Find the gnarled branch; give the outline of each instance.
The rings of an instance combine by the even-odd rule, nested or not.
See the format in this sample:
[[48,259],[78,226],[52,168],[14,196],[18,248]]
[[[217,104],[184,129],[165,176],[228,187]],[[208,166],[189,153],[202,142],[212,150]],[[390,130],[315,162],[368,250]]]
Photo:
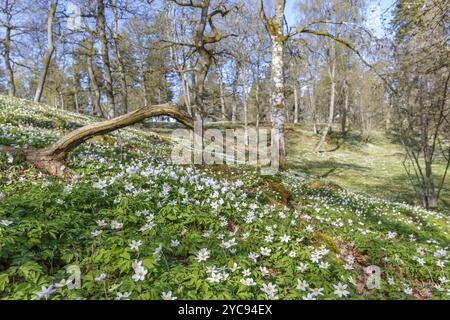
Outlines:
[[24,155],[25,159],[36,167],[43,170],[52,175],[60,177],[75,175],[73,171],[65,167],[64,163],[68,154],[78,146],[94,136],[99,135],[106,134],[117,130],[140,122],[148,118],[165,115],[175,119],[190,129],[194,129],[194,123],[192,118],[177,108],[168,104],[162,104],[153,106],[143,107],[124,115],[108,120],[96,123],[90,124],[75,130],[63,136],[55,143],[47,148],[37,149],[20,149],[8,146],[0,146],[0,152],[7,153],[18,152]]

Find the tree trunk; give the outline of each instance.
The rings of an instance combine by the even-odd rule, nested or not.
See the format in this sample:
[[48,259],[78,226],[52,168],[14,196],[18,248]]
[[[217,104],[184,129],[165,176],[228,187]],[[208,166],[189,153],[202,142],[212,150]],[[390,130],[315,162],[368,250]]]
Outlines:
[[9,12],[9,2],[10,1],[6,0],[5,5],[5,12],[6,18],[5,29],[4,54],[4,58],[5,66],[8,76],[8,96],[15,96],[16,92],[14,73],[13,69],[11,65],[10,55],[11,51],[11,28],[12,30],[11,21],[11,12]]
[[312,84],[311,88],[308,89],[308,93],[310,110],[313,126],[313,128],[312,130],[314,135],[317,134],[317,115],[315,103],[314,88],[314,84]]
[[244,138],[245,144],[247,147],[248,143],[248,112],[247,93],[247,86],[246,71],[245,64],[242,68],[242,79],[243,91],[243,95],[244,117]]
[[220,85],[219,83],[220,95],[220,99],[221,107],[222,119],[224,122],[227,118],[225,100],[225,92],[224,88],[222,71],[223,70],[219,69],[219,79]]
[[95,75],[93,58],[95,50],[93,41],[95,40],[90,38],[88,45],[87,55],[86,60],[87,58],[87,66],[89,81],[90,91],[91,95],[92,113],[94,114],[98,114],[105,118],[106,116],[101,106],[101,94],[96,75]]
[[78,93],[75,89],[74,93],[75,109],[76,113],[79,113],[79,106]]
[[34,102],[40,102],[44,88],[46,79],[50,65],[52,57],[54,53],[55,49],[55,45],[53,39],[53,23],[55,16],[58,3],[58,0],[53,0],[48,16],[47,23],[47,51],[44,57],[42,66],[41,73],[35,95]]
[[31,163],[37,168],[43,170],[49,174],[59,177],[72,176],[77,175],[64,165],[67,155],[78,146],[94,136],[99,135],[106,134],[142,121],[147,118],[165,115],[173,118],[192,130],[194,127],[193,119],[189,116],[180,111],[175,107],[168,104],[159,105],[147,107],[143,107],[127,114],[113,119],[87,125],[71,132],[61,138],[54,144],[46,148],[38,149],[19,149],[7,146],[0,146],[0,152],[8,153],[17,152],[22,153],[27,161]]
[[435,189],[435,185],[433,176],[432,165],[433,151],[429,146],[429,120],[428,109],[425,105],[423,94],[427,91],[426,86],[425,80],[420,81],[420,93],[419,100],[421,108],[420,109],[420,122],[421,130],[420,134],[422,151],[425,164],[425,180],[422,186],[423,191],[424,199],[423,198],[424,205],[427,209],[431,208],[435,208],[437,205],[437,194]]
[[[260,141],[259,137],[260,117],[260,111],[259,88],[259,79],[256,83],[255,99],[256,115],[256,125],[255,123],[256,129],[256,149],[258,152],[259,155],[259,149]],[[260,161],[259,157],[261,156],[258,156],[257,164],[257,168],[261,167],[260,166]]]
[[124,114],[128,113],[128,86],[127,84],[125,66],[120,48],[119,29],[119,22],[118,7],[117,0],[109,0],[113,11],[114,20],[113,37],[114,48],[118,64],[119,74],[119,79],[122,91],[122,106]]
[[285,15],[284,16],[285,0],[275,0],[275,14],[274,18],[269,20],[265,14],[263,6],[263,0],[259,0],[258,4],[260,14],[266,29],[270,35],[272,47],[272,53],[271,74],[272,78],[271,117],[272,122],[271,141],[271,157],[272,167],[277,166],[284,171],[286,160],[285,131],[286,113],[284,87],[284,60],[283,58],[284,44],[287,39],[283,30]]
[[344,137],[346,136],[347,132],[347,125],[348,105],[349,101],[348,86],[347,81],[345,80],[343,85],[344,97],[344,102],[341,114],[342,119],[341,120],[341,131]]
[[296,84],[294,87],[294,121],[292,121],[296,124],[298,123],[299,105],[298,94],[298,90]]
[[231,119],[233,124],[235,124],[237,120],[237,108],[238,100],[237,95],[238,87],[237,89],[239,76],[240,64],[238,63],[236,63],[235,75],[234,77],[233,86],[232,91],[233,89],[233,99],[232,112]]
[[335,93],[335,62],[333,59],[329,72],[331,83],[330,103],[329,106],[329,114],[326,126],[323,131],[323,132],[319,141],[316,145],[314,150],[315,152],[319,152],[321,147],[325,141],[329,131],[332,127],[334,116]]
[[97,30],[101,44],[102,55],[105,83],[106,94],[109,107],[107,118],[114,118],[117,114],[114,95],[112,74],[109,53],[108,41],[106,33],[106,24],[104,0],[98,0],[97,3],[98,8],[97,13]]

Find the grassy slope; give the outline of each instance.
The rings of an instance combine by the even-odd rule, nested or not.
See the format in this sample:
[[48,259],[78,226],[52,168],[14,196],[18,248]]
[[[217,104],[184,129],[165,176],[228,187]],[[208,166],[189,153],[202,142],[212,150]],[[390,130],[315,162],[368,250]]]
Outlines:
[[[248,170],[222,167],[194,168],[173,166],[167,161],[168,147],[148,133],[137,129],[124,129],[109,138],[99,139],[78,148],[69,159],[69,165],[83,176],[77,181],[63,181],[44,176],[16,157],[0,156],[0,298],[36,299],[41,289],[67,278],[66,265],[75,264],[81,267],[82,289],[54,288],[51,299],[97,298],[106,299],[128,296],[134,299],[158,299],[168,292],[179,298],[227,298],[334,299],[339,297],[338,284],[345,285],[346,298],[449,299],[449,270],[450,228],[448,214],[441,212],[427,212],[418,208],[353,193],[297,175],[312,168],[298,159],[298,168],[293,172],[271,178],[261,177]],[[41,147],[49,144],[64,132],[96,119],[66,113],[26,101],[0,97],[0,144]],[[370,148],[365,150],[373,162],[369,165],[356,147],[347,146],[339,151],[339,155],[350,154],[355,157],[350,169],[345,170],[337,155],[331,162],[340,164],[331,177],[343,185],[354,180],[344,175],[352,170],[363,173],[366,181],[373,170],[354,170],[356,165],[382,171]],[[363,268],[374,264],[381,268],[381,287],[376,291],[363,287],[368,277]],[[331,161],[325,153],[312,173],[323,176],[324,160]],[[140,262],[147,272],[140,281],[136,276],[139,267],[133,261]],[[129,247],[133,240],[143,242],[138,251]],[[207,261],[200,261],[202,247],[208,249]],[[255,285],[246,286],[241,281],[251,277]],[[382,148],[388,154],[394,154],[396,149]],[[102,273],[106,279],[98,280]],[[275,289],[271,296],[271,284]]]
[[[365,193],[394,201],[405,201],[409,203],[415,198],[414,192],[411,186],[402,163],[404,159],[404,150],[402,146],[394,142],[383,133],[374,131],[369,143],[360,142],[357,135],[351,135],[344,141],[337,139],[329,139],[323,148],[323,152],[319,154],[312,152],[314,144],[318,141],[318,137],[312,135],[311,131],[299,126],[288,128],[288,161],[294,171],[310,174],[336,183],[348,189]],[[445,167],[444,163],[438,160],[433,168],[435,176],[436,185],[440,183]],[[440,206],[450,208],[450,187],[442,190]]]

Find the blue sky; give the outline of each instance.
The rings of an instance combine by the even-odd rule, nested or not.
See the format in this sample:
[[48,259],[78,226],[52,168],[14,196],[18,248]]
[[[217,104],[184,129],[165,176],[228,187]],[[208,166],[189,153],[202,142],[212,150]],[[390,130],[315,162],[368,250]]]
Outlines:
[[[367,27],[371,29],[375,36],[379,37],[383,37],[385,33],[385,29],[388,25],[391,18],[389,12],[383,13],[386,11],[397,1],[395,0],[368,0],[367,21],[366,23]],[[286,7],[286,18],[290,26],[295,25],[295,16],[298,9],[295,5],[299,2],[296,0],[287,0]]]

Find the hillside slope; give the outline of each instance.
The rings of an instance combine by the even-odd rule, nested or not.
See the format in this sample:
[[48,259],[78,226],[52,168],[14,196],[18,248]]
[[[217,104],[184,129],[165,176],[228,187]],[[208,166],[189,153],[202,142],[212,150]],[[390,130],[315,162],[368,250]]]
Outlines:
[[[450,299],[450,270],[449,266],[450,222],[447,214],[427,211],[403,204],[398,204],[345,191],[335,185],[287,174],[274,177],[262,177],[247,169],[217,166],[199,168],[175,166],[168,159],[169,147],[152,133],[129,127],[107,137],[99,137],[77,148],[67,164],[81,175],[77,181],[64,181],[43,175],[14,155],[0,154],[0,299],[7,299],[229,299]],[[8,145],[42,147],[54,142],[62,133],[95,120],[89,117],[72,114],[22,100],[0,96],[0,144]],[[380,270],[379,289],[369,289],[367,285],[371,270]],[[76,284],[69,276],[80,271],[80,281]]]

